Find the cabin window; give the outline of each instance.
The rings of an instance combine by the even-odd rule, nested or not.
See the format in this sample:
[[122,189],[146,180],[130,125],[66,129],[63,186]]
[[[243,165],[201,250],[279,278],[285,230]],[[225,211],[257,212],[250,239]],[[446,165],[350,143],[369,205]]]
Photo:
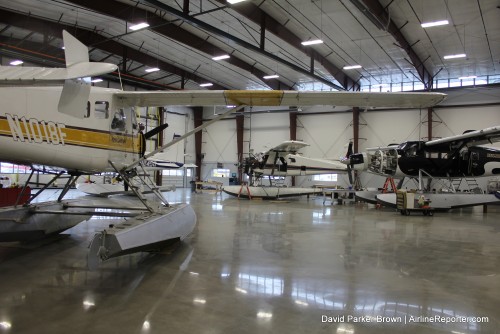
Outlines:
[[90,116],[91,103],[88,101],[87,100],[87,105],[85,115],[84,113],[84,118],[89,118]]
[[126,117],[123,109],[120,109],[120,110],[114,113],[114,116],[111,124],[111,128],[112,130],[121,131],[121,132],[125,131],[126,121]]
[[109,102],[105,101],[96,101],[95,103],[95,107],[94,114],[97,119],[108,119],[109,117]]

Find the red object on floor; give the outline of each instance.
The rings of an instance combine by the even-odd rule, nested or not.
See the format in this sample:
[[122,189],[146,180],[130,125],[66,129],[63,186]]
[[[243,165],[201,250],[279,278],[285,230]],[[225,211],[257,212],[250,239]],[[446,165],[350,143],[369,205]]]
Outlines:
[[[10,206],[15,205],[18,198],[18,197],[24,188],[0,188],[0,207]],[[17,205],[21,205],[27,202],[30,197],[31,193],[31,189],[27,186],[23,195],[20,199]]]

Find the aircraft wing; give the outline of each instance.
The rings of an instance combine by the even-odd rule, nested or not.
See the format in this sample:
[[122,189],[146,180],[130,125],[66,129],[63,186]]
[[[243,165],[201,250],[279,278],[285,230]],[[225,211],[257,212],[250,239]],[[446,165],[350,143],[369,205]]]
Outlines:
[[456,146],[464,143],[468,146],[474,146],[479,145],[490,144],[500,141],[500,126],[496,126],[494,127],[486,128],[482,130],[471,131],[463,134],[434,140],[426,142],[425,146],[431,147],[435,146],[444,145]]
[[202,90],[186,90],[182,91],[130,91],[118,92],[114,94],[124,106],[154,106],[177,105],[205,106],[226,105],[269,106],[299,106],[322,105],[372,107],[426,108],[435,105],[444,100],[446,94],[438,93],[393,92],[389,93],[375,92],[343,92],[331,91],[327,92],[315,91],[293,91],[271,90],[214,90],[210,91]]
[[303,148],[310,145],[304,142],[298,141],[289,140],[291,141],[286,141],[268,150],[269,151],[275,152],[290,153],[295,153],[302,148]]

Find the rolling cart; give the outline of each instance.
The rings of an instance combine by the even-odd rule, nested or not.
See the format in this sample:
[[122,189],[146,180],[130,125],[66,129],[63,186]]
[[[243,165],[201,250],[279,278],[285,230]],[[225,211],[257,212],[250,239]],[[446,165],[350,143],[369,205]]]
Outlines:
[[434,209],[430,205],[430,200],[423,200],[423,203],[415,205],[416,200],[415,199],[415,193],[411,193],[403,191],[398,191],[396,195],[396,199],[397,210],[403,215],[409,216],[413,212],[422,212],[423,215],[428,216],[433,216]]

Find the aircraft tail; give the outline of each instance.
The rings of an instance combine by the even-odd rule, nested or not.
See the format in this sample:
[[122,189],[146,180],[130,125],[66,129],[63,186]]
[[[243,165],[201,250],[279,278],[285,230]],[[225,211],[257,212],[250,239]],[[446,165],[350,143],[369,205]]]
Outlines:
[[81,63],[89,63],[88,47],[86,46],[65,30],[63,30],[63,37],[65,53],[66,67],[69,68],[73,65]]
[[66,68],[67,74],[59,102],[58,107],[59,112],[83,119],[86,112],[86,107],[90,92],[91,85],[90,82],[91,76],[109,73],[116,70],[117,66],[113,64],[101,63],[90,63],[89,60],[88,48],[73,36],[64,30],[63,33],[63,39],[65,48]]

